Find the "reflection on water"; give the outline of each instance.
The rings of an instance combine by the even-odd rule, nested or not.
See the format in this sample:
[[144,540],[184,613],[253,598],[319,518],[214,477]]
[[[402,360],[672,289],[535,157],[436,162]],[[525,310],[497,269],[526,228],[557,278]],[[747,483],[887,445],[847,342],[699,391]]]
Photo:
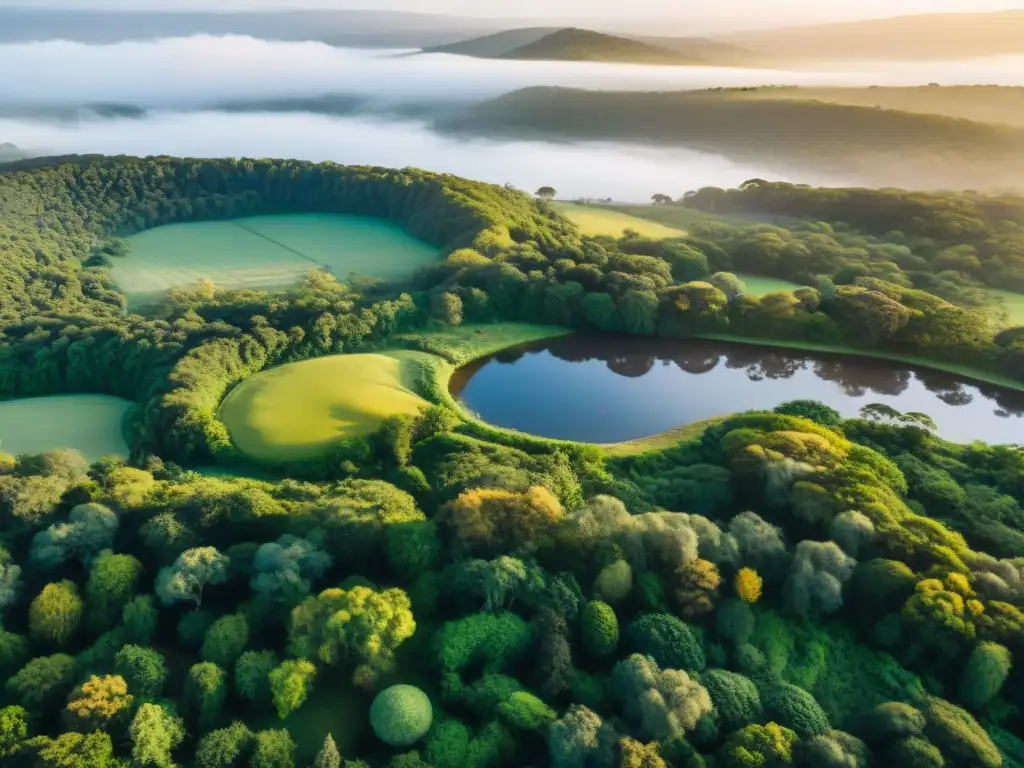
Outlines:
[[855,416],[864,405],[881,402],[902,411],[925,412],[935,420],[940,436],[957,441],[982,440],[993,443],[1023,443],[1024,393],[966,380],[956,375],[882,360],[703,340],[667,340],[631,337],[575,335],[502,352],[461,369],[453,380],[452,391],[471,410],[490,423],[548,437],[600,443],[616,442],[645,436],[710,417],[751,409],[769,409],[792,399],[815,399],[826,403],[846,416]]

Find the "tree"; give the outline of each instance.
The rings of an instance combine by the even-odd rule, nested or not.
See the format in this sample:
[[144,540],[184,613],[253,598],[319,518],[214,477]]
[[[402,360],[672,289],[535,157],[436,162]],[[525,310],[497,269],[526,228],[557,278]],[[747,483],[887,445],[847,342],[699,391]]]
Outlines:
[[64,733],[54,739],[39,736],[36,757],[36,765],[40,768],[107,768],[113,764],[114,752],[112,740],[108,734],[98,731],[87,734],[74,732]]
[[633,581],[632,569],[625,560],[619,559],[605,566],[598,575],[594,583],[594,592],[596,598],[610,604],[615,604],[624,600],[632,589]]
[[581,615],[581,628],[583,648],[592,658],[599,659],[609,656],[615,651],[619,640],[619,630],[618,621],[614,610],[608,604],[598,601],[591,601],[584,608]]
[[0,709],[0,758],[9,758],[14,756],[18,751],[21,745],[28,737],[28,714],[22,706],[10,705]]
[[431,317],[446,325],[455,326],[461,325],[463,320],[463,302],[459,296],[450,292],[436,292],[431,294]]
[[76,506],[71,511],[66,522],[56,523],[33,537],[30,553],[32,563],[45,568],[54,568],[73,558],[79,559],[87,566],[96,555],[112,546],[114,536],[118,528],[118,517],[109,509],[99,504],[90,503]]
[[341,757],[331,734],[328,733],[320,750],[315,758],[311,768],[341,768]]
[[77,628],[83,614],[83,603],[73,582],[67,580],[54,584],[48,584],[32,602],[29,609],[29,632],[34,639],[61,647],[67,644]]
[[924,710],[926,719],[925,736],[940,749],[943,755],[954,765],[981,768],[999,768],[1004,764],[1000,752],[984,729],[968,712],[942,699],[930,698]]
[[151,766],[158,768],[175,768],[171,753],[185,738],[185,730],[182,721],[162,706],[151,703],[144,703],[140,707],[130,725],[129,732],[132,742],[132,758],[135,764],[144,768]]
[[617,739],[613,731],[605,725],[599,716],[587,707],[572,703],[563,717],[553,723],[548,730],[548,746],[553,768],[585,768],[589,764],[604,765],[611,764]]
[[712,712],[712,702],[707,690],[696,680],[680,670],[663,670],[649,657],[634,654],[616,664],[612,672],[612,679],[627,717],[640,725],[645,735],[652,739],[662,741],[682,737],[685,733],[694,729],[701,718]]
[[221,617],[212,623],[206,631],[200,652],[200,656],[203,660],[212,662],[225,669],[232,667],[247,645],[249,638],[249,627],[246,617],[240,613]]
[[325,590],[316,597],[309,597],[291,612],[290,646],[294,655],[303,658],[318,658],[325,663],[335,665],[346,659],[359,663],[354,678],[368,684],[392,665],[395,649],[414,634],[416,626],[408,597],[404,591],[394,588],[378,592],[366,587],[358,586],[346,591],[338,588]]
[[209,584],[221,584],[227,580],[228,574],[229,559],[212,547],[201,547],[187,550],[179,555],[172,566],[162,568],[157,576],[155,592],[165,605],[170,605],[177,601],[193,600],[197,609],[201,606],[203,589]]
[[667,763],[661,757],[658,742],[653,742],[646,744],[629,737],[624,737],[619,742],[620,757],[619,762],[619,768],[667,768]]
[[537,696],[525,691],[517,691],[500,704],[498,710],[500,715],[505,722],[517,729],[543,732],[556,718],[555,712]]
[[254,556],[251,584],[253,590],[283,604],[294,605],[310,593],[312,581],[322,576],[332,563],[332,557],[309,541],[285,534],[276,542],[261,545]]
[[235,720],[230,726],[207,733],[199,742],[197,746],[195,757],[198,768],[241,768],[241,759],[250,749],[254,741],[254,735],[244,723]]
[[114,670],[127,681],[129,688],[140,700],[153,700],[160,695],[167,676],[167,669],[163,656],[154,649],[129,644],[122,647],[115,656]]
[[274,704],[280,719],[284,719],[292,712],[300,708],[312,690],[314,680],[316,676],[316,669],[313,664],[305,660],[286,660],[269,673],[268,680]]
[[763,581],[755,569],[749,568],[741,568],[736,574],[734,578],[734,587],[737,595],[740,599],[749,604],[756,603],[762,593]]
[[494,489],[472,489],[464,492],[445,507],[444,518],[453,532],[458,545],[467,551],[483,555],[498,555],[523,549],[531,551],[540,545],[545,535],[564,514],[561,503],[543,486],[533,486],[523,493]]
[[227,695],[227,676],[223,669],[210,662],[202,662],[192,666],[185,682],[184,697],[185,710],[199,725],[202,730],[208,730],[217,720]]
[[999,693],[1007,679],[1012,665],[1012,657],[1010,651],[1003,646],[992,642],[983,642],[974,648],[960,677],[958,692],[960,700],[973,709],[981,709]]
[[260,651],[250,650],[242,654],[238,659],[235,665],[235,684],[237,692],[241,697],[254,704],[263,701],[269,702],[272,696],[269,679],[270,672],[278,665],[277,657],[273,652],[268,650]]
[[668,204],[672,202],[672,198],[669,196],[662,193],[655,193],[651,198],[652,203],[656,205],[663,204]]
[[8,679],[5,686],[8,693],[13,699],[30,711],[39,712],[63,699],[72,686],[75,675],[75,665],[73,657],[63,654],[55,654],[50,656],[32,659],[12,677]]
[[857,562],[847,555],[833,542],[817,542],[804,540],[797,544],[790,573],[784,587],[787,609],[799,615],[806,615],[810,613],[833,613],[842,606],[842,588],[853,574]]
[[108,727],[112,722],[127,715],[134,698],[128,693],[127,683],[123,677],[106,675],[101,678],[94,675],[73,692],[66,709],[72,729],[89,731]]
[[662,668],[699,672],[705,668],[706,661],[703,647],[688,625],[673,615],[653,613],[640,616],[628,626],[626,636],[629,647],[635,652],[652,658]]
[[750,679],[741,675],[721,669],[709,669],[697,678],[708,692],[714,707],[716,718],[725,732],[732,731],[746,724],[760,719],[762,712],[762,703],[756,686]]
[[21,567],[14,563],[12,558],[5,548],[0,547],[0,619],[2,619],[3,613],[7,608],[16,603],[20,595],[21,587]]
[[129,642],[148,646],[157,627],[159,616],[153,597],[149,594],[135,597],[126,604],[122,612],[122,622],[125,633],[125,637]]
[[381,692],[375,697],[370,710],[370,721],[374,732],[380,740],[391,746],[400,748],[410,746],[420,740],[430,728],[433,720],[433,710],[429,699],[423,691],[411,685],[394,685]]
[[903,702],[886,702],[876,706],[865,716],[865,739],[874,746],[891,743],[909,737],[919,736],[923,733],[926,721],[924,715],[916,708]]
[[92,563],[85,591],[86,602],[94,625],[104,627],[116,624],[125,607],[135,594],[143,568],[142,564],[133,556],[114,554],[108,551],[100,554]]
[[[870,752],[862,741],[851,735],[840,731],[831,731],[798,744],[797,752],[799,756],[798,763],[809,768],[867,768],[871,757]],[[913,768],[901,763],[904,768]]]
[[294,756],[295,745],[286,729],[266,730],[258,732],[255,737],[255,743],[252,758],[250,764],[251,768],[294,768]]
[[536,191],[535,196],[542,200],[551,200],[555,198],[558,192],[553,187],[547,186],[542,186]]
[[797,734],[770,721],[765,725],[749,725],[731,735],[723,746],[720,754],[725,768],[776,768],[793,764],[793,747],[798,740]]
[[800,687],[786,683],[780,680],[774,680],[761,687],[761,699],[767,717],[777,723],[793,730],[799,737],[807,739],[824,734],[830,730],[831,726],[827,715],[812,695]]
[[701,616],[713,610],[721,581],[721,577],[715,564],[700,557],[679,567],[674,574],[676,584],[673,595],[683,615],[687,617]]

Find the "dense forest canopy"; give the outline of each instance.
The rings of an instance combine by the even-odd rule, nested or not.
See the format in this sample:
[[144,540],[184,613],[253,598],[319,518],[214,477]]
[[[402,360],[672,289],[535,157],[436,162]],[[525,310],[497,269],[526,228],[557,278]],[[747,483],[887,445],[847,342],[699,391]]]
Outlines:
[[[812,401],[725,418],[693,440],[639,455],[612,458],[593,446],[548,441],[492,428],[456,411],[425,367],[421,393],[431,404],[418,415],[390,418],[377,434],[341,443],[319,460],[265,467],[271,479],[206,474],[187,467],[243,463],[216,411],[231,386],[271,365],[331,354],[409,346],[458,364],[479,334],[457,326],[517,320],[670,337],[718,331],[909,352],[1024,376],[1020,334],[998,334],[984,311],[959,306],[921,288],[968,290],[981,273],[931,264],[972,255],[986,269],[996,269],[990,239],[1011,237],[1020,209],[1016,198],[788,188],[755,181],[739,191],[703,190],[685,202],[745,211],[747,196],[776,196],[777,225],[724,220],[673,239],[584,237],[552,208],[517,191],[424,172],[262,160],[67,158],[21,163],[0,174],[0,396],[13,397],[72,391],[117,393],[138,403],[129,424],[132,458],[87,463],[71,451],[0,457],[0,760],[25,766],[426,767],[550,765],[560,768],[891,765],[986,768],[1023,764],[1021,658],[1024,648],[1024,455],[1014,446],[954,445],[935,438],[925,417],[877,407],[850,421]],[[207,284],[171,292],[152,316],[127,315],[107,265],[125,255],[122,235],[170,222],[298,210],[383,215],[446,251],[446,260],[392,284],[339,281],[321,271],[283,292],[229,291]],[[807,287],[758,298],[747,295],[732,269],[792,276]],[[880,211],[885,201],[904,213],[892,226]]]

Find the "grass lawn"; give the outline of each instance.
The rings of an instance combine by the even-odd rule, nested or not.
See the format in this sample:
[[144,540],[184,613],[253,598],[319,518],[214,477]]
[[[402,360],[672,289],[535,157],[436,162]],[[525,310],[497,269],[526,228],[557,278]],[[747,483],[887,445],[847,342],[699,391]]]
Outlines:
[[1024,294],[991,288],[986,288],[986,292],[989,296],[992,304],[996,309],[1005,311],[1007,316],[1006,321],[1006,327],[1024,326]]
[[683,230],[624,212],[622,208],[599,205],[585,205],[569,203],[555,203],[556,209],[576,225],[584,235],[594,236],[603,235],[621,237],[625,229],[632,229],[647,237],[656,238],[681,237],[687,233]]
[[779,278],[767,277],[740,273],[736,275],[744,282],[747,294],[760,297],[770,293],[784,291],[791,291],[804,286],[799,284]]
[[130,401],[108,395],[62,395],[0,402],[0,450],[13,455],[25,453],[31,454],[66,448],[77,450],[90,462],[106,456],[127,457],[129,452],[123,434],[122,423],[126,413],[133,405]]
[[370,434],[378,429],[383,420],[392,415],[416,413],[428,404],[415,392],[417,378],[427,355],[412,351],[396,351],[377,354],[339,355],[302,361],[266,370],[242,382],[230,392],[221,405],[219,414],[237,448],[256,459],[271,461],[303,460],[320,456],[326,447],[339,440]]
[[394,279],[441,258],[439,250],[408,235],[397,225],[380,218],[330,214],[298,214],[242,218],[233,220],[174,224],[151,229],[129,238],[131,255],[113,260],[112,278],[128,298],[129,308],[136,309],[158,301],[169,288],[188,286],[206,278],[222,289],[272,289],[293,285],[309,272],[327,267],[341,280],[351,273]]
[[709,427],[730,417],[721,416],[691,423],[650,436],[613,444],[599,445],[600,449],[608,458],[614,458],[637,455],[648,452],[667,449],[679,443],[696,439]]
[[509,347],[543,339],[565,335],[573,331],[564,327],[510,322],[495,324],[469,324],[433,332],[429,331],[407,334],[398,337],[398,343],[406,347],[438,356],[454,364],[459,365]]

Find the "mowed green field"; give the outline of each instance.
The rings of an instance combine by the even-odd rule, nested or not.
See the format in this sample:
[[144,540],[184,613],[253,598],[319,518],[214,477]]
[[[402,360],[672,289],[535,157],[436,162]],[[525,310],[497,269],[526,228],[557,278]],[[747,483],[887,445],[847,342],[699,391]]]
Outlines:
[[394,279],[440,259],[440,250],[408,235],[401,227],[385,219],[335,214],[298,214],[254,217],[221,221],[174,224],[151,229],[130,237],[131,255],[113,260],[112,278],[127,297],[132,310],[158,301],[170,287],[186,287],[206,278],[222,289],[273,289],[293,285],[309,272],[328,267],[340,280],[352,273]]
[[396,351],[378,354],[337,355],[289,364],[266,370],[240,383],[222,402],[219,413],[236,447],[248,456],[265,461],[289,461],[316,458],[337,441],[373,433],[387,417],[397,414],[415,414],[429,404],[414,391],[418,370],[431,356],[415,351]]
[[593,236],[603,235],[621,237],[626,229],[631,229],[646,237],[656,238],[680,237],[686,235],[685,231],[632,215],[612,208],[595,205],[583,205],[559,202],[555,204],[556,209],[576,225],[584,235]]
[[785,291],[791,291],[803,287],[802,285],[784,279],[739,273],[737,277],[744,282],[747,294],[754,296],[763,296],[770,293]]
[[1024,326],[1024,294],[997,289],[987,288],[985,292],[989,295],[993,307],[998,311],[1006,313],[1005,326],[1009,327]]
[[0,450],[13,455],[38,453],[60,449],[75,449],[91,462],[106,456],[127,457],[129,452],[122,432],[122,422],[127,411],[133,405],[130,401],[108,395],[61,395],[0,402]]

